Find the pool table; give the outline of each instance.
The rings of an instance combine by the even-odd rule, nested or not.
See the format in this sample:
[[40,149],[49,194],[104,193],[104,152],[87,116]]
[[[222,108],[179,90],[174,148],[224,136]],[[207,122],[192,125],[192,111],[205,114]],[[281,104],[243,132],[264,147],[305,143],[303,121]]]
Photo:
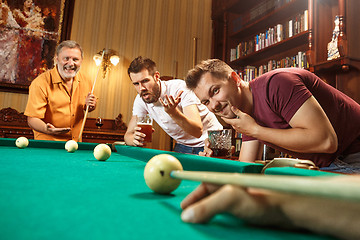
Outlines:
[[[248,225],[242,221],[226,214],[216,216],[213,220],[206,224],[191,224],[182,222],[180,218],[180,203],[199,183],[185,180],[171,195],[157,195],[147,188],[143,178],[143,170],[146,163],[152,156],[161,153],[170,153],[177,157],[182,163],[185,170],[258,173],[262,170],[262,165],[212,158],[120,145],[113,146],[116,150],[107,161],[97,161],[92,154],[96,143],[79,143],[79,149],[73,153],[68,153],[64,148],[65,142],[39,141],[31,140],[28,148],[20,149],[15,146],[15,139],[1,139],[0,143],[0,236],[1,240],[10,239],[132,239],[243,239],[330,239],[330,238],[306,232],[296,232]],[[313,175],[327,175],[318,171],[289,168],[278,174]]]

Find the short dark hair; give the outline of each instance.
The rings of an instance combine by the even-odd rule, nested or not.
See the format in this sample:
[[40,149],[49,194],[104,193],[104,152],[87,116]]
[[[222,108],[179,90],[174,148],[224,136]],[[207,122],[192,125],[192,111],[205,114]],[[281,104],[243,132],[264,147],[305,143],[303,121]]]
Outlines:
[[220,79],[228,79],[233,71],[233,69],[228,65],[224,62],[218,59],[209,59],[203,61],[194,67],[193,69],[189,70],[185,79],[187,87],[191,90],[194,90],[197,86],[201,77],[207,72],[211,73],[214,77],[216,77]]
[[66,47],[71,49],[76,48],[80,50],[81,52],[81,56],[83,59],[83,50],[81,46],[76,41],[70,40],[66,40],[62,42],[57,46],[56,51],[56,55],[58,56],[62,49],[62,48]]
[[149,58],[139,56],[133,60],[130,64],[129,68],[128,69],[128,74],[130,77],[130,73],[138,73],[144,69],[147,69],[149,73],[149,75],[153,76],[157,70],[156,65],[156,63]]

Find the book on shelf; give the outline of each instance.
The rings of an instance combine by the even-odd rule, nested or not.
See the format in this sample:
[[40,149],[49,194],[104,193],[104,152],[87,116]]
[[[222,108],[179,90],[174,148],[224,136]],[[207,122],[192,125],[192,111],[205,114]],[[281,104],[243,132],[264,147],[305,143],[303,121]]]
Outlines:
[[291,20],[293,19],[289,20],[288,25],[288,30],[287,33],[288,31],[287,37],[289,37],[289,38],[293,36],[293,20]]
[[242,41],[237,44],[235,48],[230,48],[230,61],[233,61],[239,58],[260,50],[282,41],[286,39],[294,36],[300,33],[308,30],[308,10],[306,10],[301,14],[299,14],[284,23],[279,23],[274,26],[270,27],[263,32],[258,33],[247,41]]
[[270,60],[265,64],[261,65],[257,67],[253,66],[245,66],[245,67],[241,69],[237,69],[236,71],[243,80],[247,82],[252,80],[257,77],[269,71],[279,68],[287,68],[291,67],[302,68],[309,68],[309,65],[306,58],[306,53],[304,52],[299,51],[296,55],[288,57],[283,58],[279,60]]
[[234,20],[234,22],[240,23],[238,24],[233,24],[231,31],[234,33],[241,30],[243,27],[254,22],[268,13],[282,7],[284,4],[288,4],[293,0],[264,0],[259,3],[253,7],[249,9],[243,14]]
[[282,41],[284,37],[283,32],[283,25],[281,24],[277,24],[276,27],[276,41],[273,43],[276,43]]
[[304,31],[308,31],[309,30],[308,23],[308,18],[309,20],[308,14],[308,10],[305,10],[304,13]]

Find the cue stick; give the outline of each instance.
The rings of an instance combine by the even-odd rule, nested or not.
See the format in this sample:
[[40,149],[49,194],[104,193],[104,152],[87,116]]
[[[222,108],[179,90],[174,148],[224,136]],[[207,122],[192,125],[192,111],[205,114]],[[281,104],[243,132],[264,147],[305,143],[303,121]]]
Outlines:
[[316,197],[321,197],[348,200],[360,202],[360,181],[349,182],[341,181],[335,179],[338,177],[315,177],[293,176],[264,175],[254,174],[242,174],[236,173],[214,172],[190,171],[181,171],[177,170],[170,173],[170,177],[177,179],[197,181],[222,185],[227,184],[240,185],[238,186],[259,188],[287,193],[302,195],[310,195]]
[[[87,104],[82,124],[79,135],[78,140],[78,141],[82,141],[82,135],[85,124],[87,117],[89,109],[89,107]],[[102,54],[101,58],[101,62],[98,68],[96,76],[92,87],[91,94],[93,94],[94,90],[94,89],[96,82],[99,72],[99,71],[101,67],[101,63],[102,63],[105,51],[105,50],[104,48]]]
[[193,39],[193,52],[194,50],[193,55],[193,67],[197,66],[196,65],[197,53],[197,39],[195,36]]

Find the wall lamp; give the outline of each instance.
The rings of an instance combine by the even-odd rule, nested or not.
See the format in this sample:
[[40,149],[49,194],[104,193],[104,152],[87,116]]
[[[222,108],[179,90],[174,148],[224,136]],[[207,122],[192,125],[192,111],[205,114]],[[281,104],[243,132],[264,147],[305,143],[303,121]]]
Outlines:
[[103,49],[94,55],[93,59],[95,62],[96,66],[100,66],[100,64],[103,71],[103,78],[105,78],[107,73],[109,72],[113,64],[113,66],[115,66],[119,63],[120,59],[117,52],[115,50],[109,49]]

